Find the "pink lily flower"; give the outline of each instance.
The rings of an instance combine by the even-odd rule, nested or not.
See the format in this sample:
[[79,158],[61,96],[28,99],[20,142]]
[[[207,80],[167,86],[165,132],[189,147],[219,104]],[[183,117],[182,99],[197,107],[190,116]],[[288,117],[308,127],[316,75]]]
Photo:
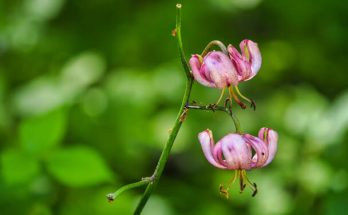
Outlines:
[[231,61],[227,55],[220,51],[211,51],[203,58],[199,55],[196,54],[191,57],[189,61],[193,76],[196,81],[205,86],[215,88],[223,88],[227,87],[231,85],[236,86],[238,83],[237,71],[234,65]]
[[200,142],[206,159],[214,166],[221,169],[236,170],[235,176],[226,189],[221,185],[220,188],[220,192],[224,194],[228,197],[228,192],[229,187],[239,176],[240,182],[240,190],[243,191],[246,185],[245,182],[250,186],[253,191],[253,197],[257,192],[256,184],[251,182],[246,175],[246,170],[264,167],[270,163],[273,160],[277,150],[278,135],[274,130],[267,128],[261,128],[257,137],[247,134],[230,133],[225,136],[215,144],[211,130],[208,129],[198,134],[198,137]]
[[234,46],[230,45],[228,47],[228,51],[230,55],[230,57],[233,63],[237,69],[238,77],[238,82],[246,81],[249,80],[255,76],[258,72],[261,66],[262,60],[261,54],[259,49],[257,43],[254,42],[250,40],[245,39],[240,43],[240,47],[242,54],[240,54],[236,48]]

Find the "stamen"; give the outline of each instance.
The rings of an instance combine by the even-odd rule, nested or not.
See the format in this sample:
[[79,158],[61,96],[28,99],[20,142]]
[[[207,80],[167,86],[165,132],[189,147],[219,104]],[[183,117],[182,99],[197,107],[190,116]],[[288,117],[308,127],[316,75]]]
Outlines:
[[239,96],[250,103],[252,109],[253,108],[255,112],[256,109],[256,103],[251,99],[250,99],[242,94],[239,89],[238,86],[235,86],[236,91]]
[[254,187],[254,191],[252,195],[253,198],[255,195],[256,195],[258,191],[256,183],[253,183]]
[[224,195],[226,199],[229,199],[228,187],[226,190],[222,184],[220,184],[219,190],[221,195]]
[[223,88],[219,98],[217,102],[215,103],[216,107],[221,101],[224,95],[226,88]]
[[252,197],[254,197],[257,193],[258,191],[256,183],[251,182],[247,176],[246,172],[247,171],[243,170],[242,171],[243,178],[245,178],[247,182],[247,183],[252,190],[253,190]]
[[241,170],[236,170],[234,176],[227,184],[228,185],[227,188],[229,189],[232,184],[234,183],[237,178],[238,174],[239,176],[239,171]]
[[244,184],[244,180],[243,171],[245,170],[239,170],[240,184],[240,193],[242,193],[246,186],[246,184]]
[[240,175],[240,170],[236,170],[234,175],[233,178],[230,179],[227,184],[227,188],[225,188],[223,184],[220,184],[219,190],[221,195],[224,195],[228,200],[229,196],[229,192],[228,192],[230,188],[230,187],[236,180],[238,175]]
[[234,92],[232,86],[229,86],[229,91],[231,101],[233,96],[233,98],[243,110],[244,108],[245,110],[246,106],[243,102],[242,103]]

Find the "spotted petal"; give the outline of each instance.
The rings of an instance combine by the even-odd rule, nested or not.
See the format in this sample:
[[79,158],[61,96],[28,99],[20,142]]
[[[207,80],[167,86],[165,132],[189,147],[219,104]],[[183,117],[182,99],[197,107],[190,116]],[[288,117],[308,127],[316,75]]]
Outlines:
[[250,169],[251,167],[251,149],[246,143],[242,136],[238,134],[228,134],[219,141],[220,142],[222,147],[222,151],[226,161],[228,169]]
[[269,154],[268,158],[266,162],[263,166],[265,166],[267,165],[273,160],[277,150],[278,139],[278,135],[277,132],[269,128],[261,128],[258,134],[258,137],[263,140],[266,144],[268,148]]
[[252,167],[255,168],[262,167],[266,162],[268,158],[269,154],[269,152],[266,143],[259,138],[257,137],[255,137],[249,134],[245,134],[243,135],[247,143],[252,147],[256,154],[253,156],[252,161]]
[[218,51],[214,51],[209,53],[208,53],[204,60],[205,67],[204,70],[206,77],[210,77],[211,80],[215,83],[216,87],[221,88],[223,88],[232,84],[234,86],[238,84],[237,72],[229,57],[222,52]]

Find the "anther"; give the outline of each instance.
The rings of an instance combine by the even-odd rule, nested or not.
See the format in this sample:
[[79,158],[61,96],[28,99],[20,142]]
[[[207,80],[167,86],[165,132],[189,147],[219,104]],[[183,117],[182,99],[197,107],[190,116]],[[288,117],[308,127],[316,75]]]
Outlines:
[[252,197],[256,197],[254,196],[256,195],[258,191],[256,183],[253,183],[254,190],[252,194]]
[[239,96],[245,100],[250,103],[250,107],[254,109],[255,112],[256,109],[256,103],[251,99],[250,99],[242,94],[239,89],[238,86],[235,86],[236,91]]
[[227,200],[229,197],[228,189],[225,189],[223,185],[221,183],[219,189],[221,195],[224,195]]
[[251,103],[250,107],[253,108],[254,112],[256,109],[256,103],[252,100],[251,99]]
[[239,174],[240,178],[240,193],[242,193],[246,186],[246,184],[244,184],[244,179],[243,172],[242,171],[244,170],[240,171],[240,176]]

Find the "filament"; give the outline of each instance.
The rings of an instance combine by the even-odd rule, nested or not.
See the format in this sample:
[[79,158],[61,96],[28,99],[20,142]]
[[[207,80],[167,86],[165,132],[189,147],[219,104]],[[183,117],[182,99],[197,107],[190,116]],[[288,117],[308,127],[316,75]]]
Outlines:
[[227,189],[229,189],[232,184],[236,181],[237,177],[239,174],[240,170],[236,170],[233,178],[231,179],[230,180],[227,184],[228,184]]
[[240,178],[240,193],[242,193],[246,186],[246,184],[244,184],[244,178],[243,171],[245,170],[240,170],[239,174]]
[[229,91],[231,101],[233,96],[233,98],[243,110],[244,109],[246,108],[245,104],[240,101],[238,97],[234,92],[232,86],[229,86]]
[[245,170],[241,170],[242,174],[241,172],[243,178],[247,180],[246,181],[250,188],[253,190],[252,197],[254,197],[257,193],[258,192],[256,183],[251,182],[247,176],[246,172]]
[[256,105],[254,101],[251,99],[250,99],[242,94],[239,89],[238,86],[235,86],[236,91],[239,96],[250,103],[252,108],[255,110],[256,109]]
[[233,178],[231,178],[227,183],[227,185],[226,190],[223,185],[224,184],[220,184],[220,194],[224,195],[228,200],[229,197],[229,192],[228,192],[230,188],[230,187],[236,180],[238,175],[239,177],[240,173],[241,175],[240,170],[236,170],[234,175]]
[[226,88],[223,88],[219,98],[217,102],[215,103],[216,107],[221,101],[225,93]]

